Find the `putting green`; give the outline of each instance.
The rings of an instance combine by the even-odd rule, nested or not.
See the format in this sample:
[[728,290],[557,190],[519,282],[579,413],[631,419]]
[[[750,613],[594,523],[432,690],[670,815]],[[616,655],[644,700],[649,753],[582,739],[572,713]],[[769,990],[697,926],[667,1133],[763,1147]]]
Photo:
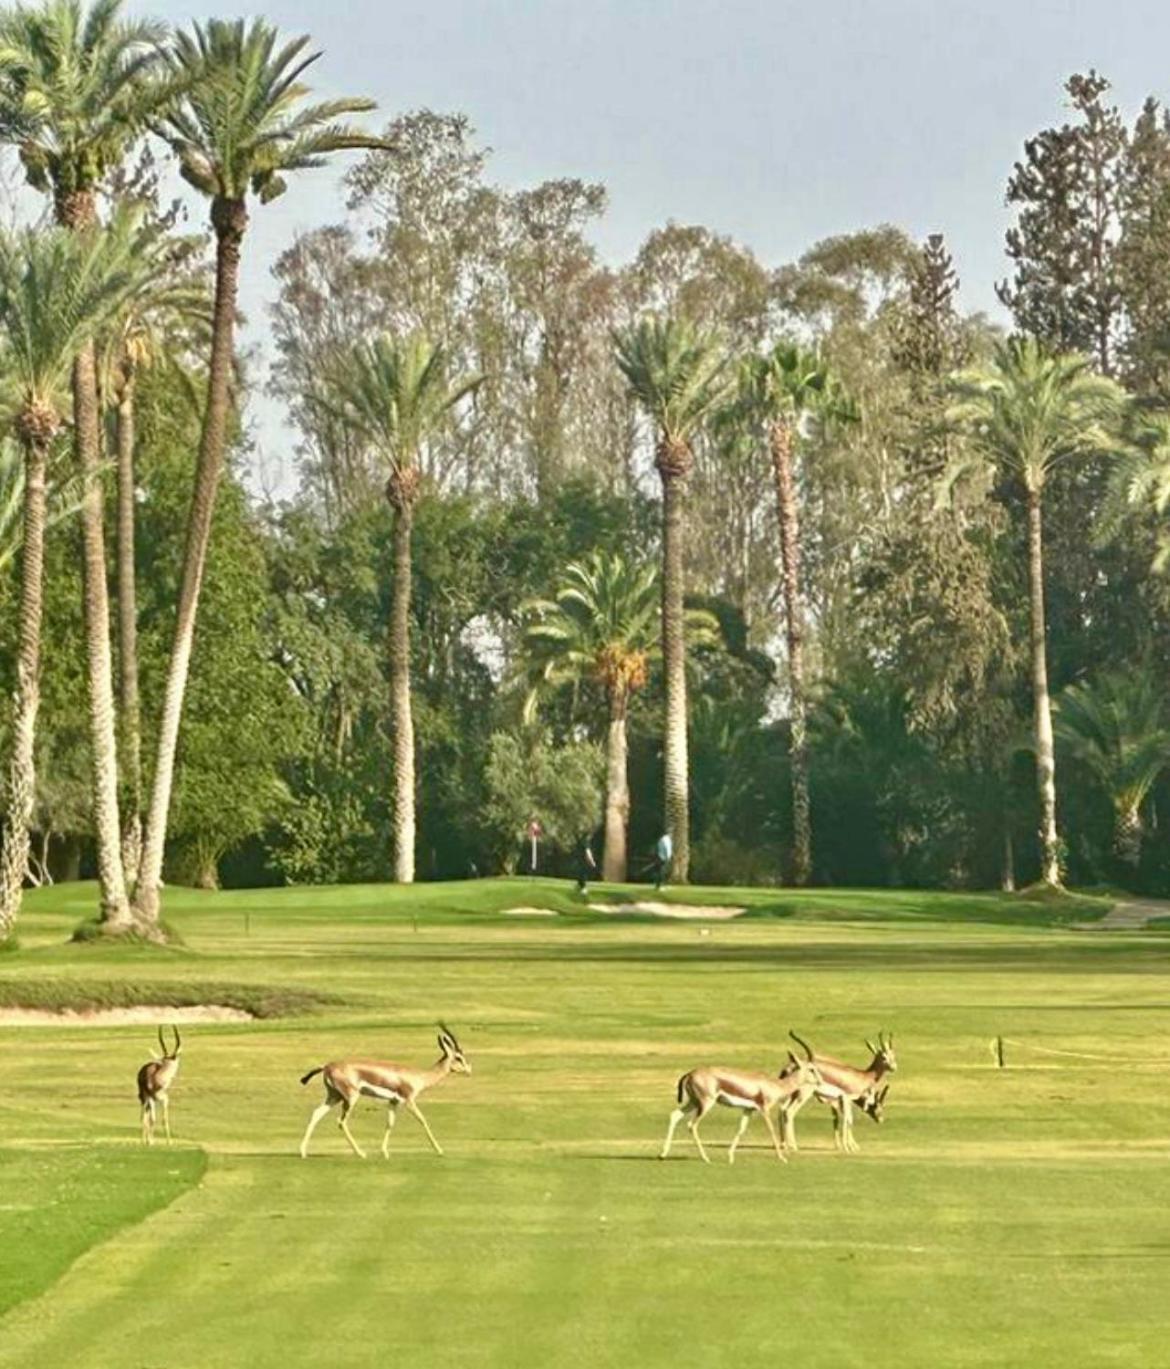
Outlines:
[[[561,1366],[753,1365],[776,1357],[793,1366],[1154,1365],[1166,1362],[1170,1320],[1163,1298],[1170,1191],[1170,985],[1162,933],[1069,931],[1107,907],[919,894],[694,890],[690,902],[747,906],[746,916],[713,925],[591,913],[563,885],[517,880],[441,886],[169,895],[167,915],[186,938],[186,951],[62,944],[94,897],[78,885],[32,896],[18,953],[0,957],[0,997],[63,1001],[93,985],[172,985],[187,1002],[203,984],[249,985],[303,1004],[306,992],[341,995],[312,1014],[184,1029],[183,1067],[171,1104],[176,1147],[140,1150],[132,1082],[153,1041],[144,1027],[0,1028],[0,1274],[13,1307],[0,1318],[0,1360],[6,1366],[290,1369],[290,1365]],[[900,1062],[881,1128],[858,1119],[859,1156],[834,1154],[828,1111],[810,1106],[797,1124],[802,1151],[781,1167],[754,1122],[734,1168],[724,1162],[736,1118],[720,1109],[703,1126],[714,1164],[703,1167],[682,1135],[668,1164],[656,1160],[679,1073],[703,1061],[778,1068],[790,1025],[827,1052],[860,1058],[864,1036],[891,1029]],[[447,1153],[440,1160],[410,1117],[400,1118],[388,1163],[376,1154],[383,1110],[363,1102],[352,1125],[373,1158],[359,1162],[327,1120],[306,1163],[294,1153],[321,1082],[298,1086],[304,1070],[347,1052],[429,1064],[438,1017],[453,1026],[475,1070],[426,1094],[422,1106]],[[987,1045],[999,1033],[1009,1038],[1008,1070],[996,1070]],[[551,906],[559,918],[508,918],[515,906]],[[599,887],[589,895],[627,902],[637,891]]]

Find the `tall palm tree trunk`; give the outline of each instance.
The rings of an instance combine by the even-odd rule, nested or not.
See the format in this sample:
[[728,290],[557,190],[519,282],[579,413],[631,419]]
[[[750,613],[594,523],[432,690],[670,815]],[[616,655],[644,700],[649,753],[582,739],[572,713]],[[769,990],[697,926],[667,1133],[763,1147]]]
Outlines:
[[119,680],[121,732],[120,747],[126,797],[123,816],[122,853],[126,880],[132,884],[137,879],[142,843],[141,720],[140,716],[135,551],[135,498],[134,453],[135,443],[134,380],[132,375],[126,377],[116,415],[117,497],[117,585],[119,641]]
[[44,544],[46,520],[46,456],[53,426],[47,425],[44,434],[26,437],[22,569],[16,699],[12,727],[13,738],[7,787],[3,844],[0,850],[0,941],[9,937],[20,905],[29,852],[29,829],[35,797],[35,732],[39,705],[40,647],[43,606]]
[[781,558],[781,588],[784,607],[790,694],[790,760],[793,824],[793,884],[799,887],[807,884],[811,874],[812,858],[809,771],[807,736],[807,704],[804,667],[804,627],[800,599],[800,526],[793,471],[793,432],[788,422],[778,421],[771,426],[770,441],[777,495]]
[[[97,847],[101,922],[111,930],[129,926],[131,918],[121,854],[117,788],[118,782],[117,750],[101,473],[102,458],[97,379],[94,347],[92,341],[83,345],[74,362],[72,378],[75,452],[84,483],[81,509],[86,652],[89,702],[94,827]],[[77,232],[89,231],[96,225],[96,204],[91,191],[59,196],[56,202],[59,223]]]
[[1117,859],[1135,872],[1140,863],[1143,834],[1143,827],[1140,810],[1134,806],[1124,804],[1116,808],[1113,839],[1113,849]]
[[1039,490],[1028,490],[1028,533],[1031,629],[1031,642],[1036,766],[1040,814],[1041,880],[1048,885],[1060,885],[1060,869],[1056,817],[1055,762],[1052,716],[1047,672],[1041,504]]
[[683,586],[683,552],[684,532],[682,507],[686,476],[692,459],[685,443],[660,444],[657,463],[663,486],[662,521],[662,635],[666,690],[664,740],[664,787],[665,829],[671,835],[673,849],[670,878],[673,883],[686,883],[689,875],[689,777]]
[[392,476],[387,494],[395,510],[393,541],[394,574],[392,590],[389,647],[395,777],[394,784],[394,880],[400,883],[414,882],[415,836],[416,831],[414,743],[410,672],[410,615],[412,564],[411,550],[414,504],[417,487],[417,471],[405,469]]
[[109,605],[104,541],[101,448],[94,352],[92,342],[83,348],[74,365],[73,392],[75,445],[85,483],[81,513],[83,542],[85,625],[93,783],[93,809],[99,873],[101,922],[112,929],[129,927],[131,919],[121,854],[121,837],[117,794],[118,774]]
[[216,494],[223,463],[229,407],[241,247],[248,220],[243,201],[218,199],[213,204],[211,217],[217,240],[216,281],[208,392],[189,522],[173,642],[164,695],[150,804],[147,816],[135,906],[140,920],[155,925],[159,917],[160,884],[179,730],[191,656],[198,605],[210,536]]
[[604,845],[602,865],[603,878],[610,882],[624,882],[627,877],[627,839],[630,804],[628,777],[627,698],[623,690],[616,687],[610,691],[610,711],[606,749],[606,796]]

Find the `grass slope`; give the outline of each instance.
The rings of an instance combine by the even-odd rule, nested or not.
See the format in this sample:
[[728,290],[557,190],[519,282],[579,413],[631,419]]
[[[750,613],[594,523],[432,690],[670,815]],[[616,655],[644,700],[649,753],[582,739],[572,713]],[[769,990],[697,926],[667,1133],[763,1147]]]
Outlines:
[[[885,892],[686,891],[690,902],[743,902],[756,915],[711,927],[589,915],[562,883],[493,881],[466,885],[196,895],[167,891],[187,952],[60,944],[93,897],[78,887],[35,895],[21,930],[25,949],[0,965],[7,981],[225,983],[340,995],[312,1016],[188,1030],[172,1114],[178,1136],[207,1150],[206,1176],[146,1219],[140,1199],[157,1167],[196,1153],[137,1150],[133,1076],[151,1044],[141,1028],[0,1030],[0,1142],[19,1165],[50,1156],[126,1162],[106,1170],[115,1222],[79,1221],[93,1245],[50,1290],[0,1318],[5,1366],[376,1366],[626,1366],[756,1364],[778,1357],[790,1366],[1141,1365],[1163,1363],[1170,1322],[1162,1290],[1170,1249],[1162,1214],[1170,1197],[1170,1100],[1162,1083],[1170,1054],[1170,984],[1160,936],[1069,931],[1108,906]],[[720,1162],[735,1119],[718,1112],[704,1126],[716,1164],[702,1167],[684,1138],[670,1164],[655,1160],[679,1072],[703,1060],[777,1067],[791,1025],[826,1050],[854,1057],[879,1026],[894,1031],[901,1066],[881,1129],[859,1121],[860,1156],[834,1155],[827,1113],[809,1108],[798,1126],[802,1150],[783,1168],[770,1157],[756,1123],[734,1169]],[[293,1153],[319,1085],[297,1086],[303,1070],[346,1052],[430,1062],[436,1017],[456,1028],[476,1071],[430,1093],[423,1106],[448,1155],[435,1157],[409,1116],[399,1121],[390,1160],[357,1161],[325,1122],[307,1164]],[[28,1183],[39,1261],[57,1271],[73,1258],[36,1185]],[[354,1118],[359,1139],[376,1147],[383,1117],[367,1102]],[[501,916],[505,908],[536,903],[573,915],[527,921]],[[1017,1041],[1004,1072],[992,1067],[987,1043],[998,1033]]]

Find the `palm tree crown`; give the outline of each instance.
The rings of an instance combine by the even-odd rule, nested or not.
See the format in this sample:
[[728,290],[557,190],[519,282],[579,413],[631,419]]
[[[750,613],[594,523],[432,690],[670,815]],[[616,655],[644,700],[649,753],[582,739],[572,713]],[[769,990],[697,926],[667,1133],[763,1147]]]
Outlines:
[[0,234],[0,321],[6,338],[5,361],[18,393],[15,403],[19,419],[57,426],[63,399],[62,392],[78,350],[114,316],[135,283],[146,252],[136,212],[120,212],[108,228],[79,234],[60,229]]
[[657,644],[660,591],[656,566],[633,564],[617,553],[596,552],[587,562],[568,564],[554,600],[533,600],[527,607],[533,618],[524,632],[534,684],[525,711],[532,714],[540,684],[559,686],[585,678],[597,681],[611,697],[624,700],[646,683],[648,664]]
[[418,332],[400,338],[389,332],[355,346],[330,370],[323,392],[314,400],[376,449],[389,465],[388,498],[398,508],[404,498],[412,498],[420,476],[419,463],[426,440],[442,425],[450,411],[482,382],[479,376],[466,375],[450,381],[447,374],[447,353]]
[[1150,669],[1135,671],[1107,671],[1093,681],[1073,684],[1063,691],[1056,703],[1055,731],[1058,740],[1096,775],[1120,815],[1136,815],[1159,774],[1170,762],[1170,727],[1167,723],[1162,685]]
[[685,319],[651,317],[613,335],[617,365],[627,380],[630,391],[656,425],[660,436],[660,465],[664,453],[674,453],[685,446],[695,429],[726,397],[731,383],[728,358],[715,335],[698,328]]
[[40,5],[16,5],[0,13],[0,140],[18,145],[29,183],[39,190],[54,193],[60,222],[92,217],[92,194],[107,172],[120,161],[129,145],[174,97],[174,85],[153,75],[167,29],[153,21],[128,21],[121,18],[122,0],[96,0],[87,12],[80,0],[46,0]]
[[322,53],[305,51],[310,40],[304,35],[278,46],[277,30],[264,20],[211,21],[176,35],[167,58],[185,94],[156,126],[179,159],[181,174],[192,186],[215,201],[243,202],[250,188],[266,204],[287,189],[283,172],[320,167],[332,151],[381,147],[381,141],[341,121],[344,116],[374,109],[371,99],[347,98],[301,106],[310,89],[299,79]]
[[1126,407],[1125,393],[1115,381],[1092,372],[1088,358],[1075,354],[1051,354],[1033,338],[1014,338],[996,348],[990,367],[959,373],[952,385],[951,421],[968,432],[977,450],[996,464],[1015,472],[1029,493],[1040,494],[1052,469],[1062,461],[1119,450],[1122,445],[1116,429]]

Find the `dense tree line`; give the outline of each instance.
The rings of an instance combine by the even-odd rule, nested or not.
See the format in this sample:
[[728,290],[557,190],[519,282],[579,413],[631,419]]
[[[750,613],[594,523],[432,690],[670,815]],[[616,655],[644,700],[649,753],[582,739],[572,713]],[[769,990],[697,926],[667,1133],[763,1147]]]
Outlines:
[[[1069,121],[1030,137],[1008,179],[1007,330],[958,308],[958,273],[940,233],[919,244],[888,225],[823,240],[793,263],[771,264],[708,228],[671,223],[652,232],[628,264],[603,263],[589,239],[606,191],[574,179],[505,190],[466,117],[423,111],[393,118],[378,135],[343,123],[367,102],[308,103],[305,41],[283,44],[267,25],[210,23],[179,36],[119,21],[118,4],[52,0],[4,10],[0,126],[59,220],[0,243],[0,316],[13,395],[0,515],[0,671],[5,682],[3,916],[10,927],[23,882],[97,872],[106,927],[156,928],[161,877],[213,883],[457,877],[524,866],[528,822],[541,822],[545,868],[566,870],[582,840],[600,841],[607,878],[640,877],[664,828],[674,837],[676,879],[1010,887],[1033,879],[1170,887],[1170,861],[1159,833],[1170,741],[1161,688],[1170,642],[1163,517],[1170,498],[1170,120],[1154,99],[1127,125],[1096,72],[1068,81]],[[335,221],[304,235],[274,264],[273,365],[266,377],[235,356],[236,282],[250,211],[282,191],[284,175],[356,148]],[[276,506],[246,496],[248,396],[259,385],[285,404],[298,433],[296,497]],[[156,186],[160,147],[211,205],[211,239],[182,237]],[[70,143],[80,110],[94,136]]]

